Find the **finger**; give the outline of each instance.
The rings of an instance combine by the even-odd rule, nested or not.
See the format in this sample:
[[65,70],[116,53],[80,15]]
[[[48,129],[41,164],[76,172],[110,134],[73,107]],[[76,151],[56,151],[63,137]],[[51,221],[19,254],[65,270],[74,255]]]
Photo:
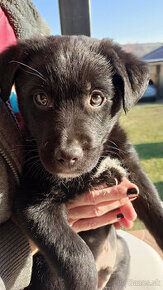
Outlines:
[[131,221],[127,219],[125,217],[121,219],[119,223],[120,223],[120,226],[125,228],[128,229],[132,228],[134,224],[133,221]]
[[116,222],[115,224],[114,222],[114,225],[117,230],[121,229],[121,225],[120,222]]
[[[66,206],[67,206],[68,209],[70,209],[81,206],[88,205],[94,205],[103,202],[121,199],[126,197],[128,188],[135,188],[138,193],[138,189],[136,185],[130,182],[125,178],[124,178],[122,182],[120,184],[110,187],[105,186],[107,185],[103,185],[103,187],[96,187],[96,189],[78,196],[73,200],[69,201]],[[130,195],[130,197],[133,197],[133,195]]]
[[98,228],[102,226],[118,222],[118,221],[122,218],[117,216],[122,214],[120,212],[118,208],[118,210],[113,211],[99,217],[90,218],[86,219],[82,219],[78,220],[72,224],[72,229],[76,232],[85,231]]
[[131,202],[129,200],[128,202],[121,206],[120,209],[121,213],[125,216],[125,218],[131,221],[134,221],[137,217],[136,211],[135,210]]
[[[69,219],[79,219],[86,218],[97,217],[106,214],[106,213],[121,207],[122,206],[126,204],[124,203],[128,203],[128,199],[127,197],[120,200],[105,202],[100,203],[96,205],[87,205],[68,209],[68,213]],[[124,210],[125,212],[125,209]],[[126,210],[127,212],[127,209]],[[131,209],[130,210],[131,212]]]
[[[112,193],[112,189],[114,189],[116,190],[117,187],[117,194],[119,194],[119,191],[121,191],[121,186],[122,186],[127,190],[124,196],[125,197],[127,193],[127,196],[131,199],[135,198],[139,193],[139,189],[135,184],[131,182],[125,177],[122,179],[122,182],[118,184],[117,182],[116,185],[112,186],[110,186],[110,187],[105,184],[101,185],[98,186],[93,188],[93,191],[99,191],[105,189],[103,190],[108,190],[109,193]],[[120,198],[121,196],[121,195],[117,195],[117,198]],[[113,198],[112,200],[114,200],[114,195]]]

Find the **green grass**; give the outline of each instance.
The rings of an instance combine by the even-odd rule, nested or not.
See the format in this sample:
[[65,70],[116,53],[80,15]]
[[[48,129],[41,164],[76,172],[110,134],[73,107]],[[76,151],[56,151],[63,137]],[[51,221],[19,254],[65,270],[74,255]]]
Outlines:
[[163,142],[163,105],[157,104],[154,105],[139,105],[131,109],[132,110],[127,113],[127,115],[122,114],[124,115],[121,117],[122,124],[127,131],[128,133],[129,138],[134,144],[153,143],[158,143]]
[[[128,134],[129,139],[134,146],[138,154],[140,159],[141,165],[144,170],[155,185],[157,189],[162,200],[163,200],[163,105],[157,104],[150,105],[139,105],[135,107],[126,115],[123,114],[120,121],[122,126]],[[139,229],[144,226],[139,222],[141,221],[137,221],[134,229]]]

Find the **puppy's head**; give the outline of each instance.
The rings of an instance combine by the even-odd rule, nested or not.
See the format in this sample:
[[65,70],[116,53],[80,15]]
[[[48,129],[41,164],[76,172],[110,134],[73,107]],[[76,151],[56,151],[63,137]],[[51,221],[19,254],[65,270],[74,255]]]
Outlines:
[[40,40],[28,40],[21,42],[5,51],[0,57],[0,95],[4,100],[8,99],[12,85],[15,84],[19,102],[20,111],[31,136],[35,139],[41,161],[46,170],[53,174],[63,177],[75,177],[90,171],[95,167],[103,151],[103,146],[118,118],[122,107],[127,111],[138,101],[144,91],[147,84],[148,74],[145,64],[138,60],[133,56],[122,51],[120,47],[105,39],[101,41],[84,37],[50,37]]

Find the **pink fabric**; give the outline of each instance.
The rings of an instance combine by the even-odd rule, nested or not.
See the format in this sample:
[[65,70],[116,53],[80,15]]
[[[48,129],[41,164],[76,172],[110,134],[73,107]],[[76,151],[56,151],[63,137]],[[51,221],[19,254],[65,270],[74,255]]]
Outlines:
[[0,9],[0,53],[4,50],[9,46],[16,43],[16,37],[12,28],[5,14],[1,8]]
[[[5,50],[8,46],[15,44],[16,44],[16,37],[14,33],[13,29],[10,24],[5,14],[1,8],[0,6],[0,53]],[[15,113],[16,120],[18,121],[18,124],[21,129],[22,127],[22,120],[20,116],[20,113]],[[10,101],[9,104],[11,107]],[[15,97],[16,99],[16,96]]]

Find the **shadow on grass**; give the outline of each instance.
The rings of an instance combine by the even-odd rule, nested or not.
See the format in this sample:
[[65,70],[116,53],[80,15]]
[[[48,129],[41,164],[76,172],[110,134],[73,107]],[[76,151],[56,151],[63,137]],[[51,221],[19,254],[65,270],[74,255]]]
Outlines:
[[139,156],[139,158],[144,160],[154,158],[163,158],[163,142],[159,142],[161,143],[152,143],[138,144],[134,145],[135,148]]
[[154,183],[154,184],[157,189],[161,199],[163,200],[163,182],[158,182]]

